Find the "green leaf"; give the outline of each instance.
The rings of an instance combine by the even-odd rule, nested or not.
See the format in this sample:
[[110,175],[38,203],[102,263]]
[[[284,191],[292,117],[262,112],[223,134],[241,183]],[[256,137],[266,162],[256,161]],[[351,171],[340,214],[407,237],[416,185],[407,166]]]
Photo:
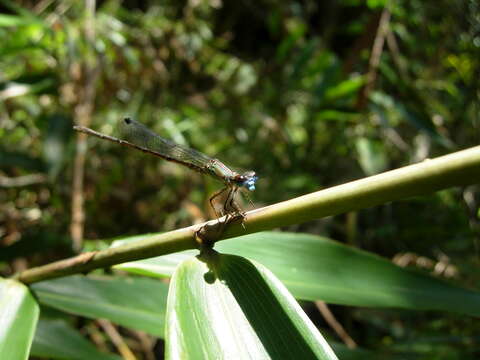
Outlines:
[[371,9],[379,9],[384,7],[387,5],[387,1],[385,0],[367,0],[367,6]]
[[295,45],[305,34],[307,28],[304,23],[298,22],[291,22],[288,34],[282,41],[279,45],[276,51],[276,61],[279,62],[285,61],[286,57],[294,53],[292,49]]
[[31,21],[22,17],[16,16],[14,15],[0,14],[0,27],[16,26],[23,25],[30,23]]
[[164,320],[168,286],[160,281],[144,278],[96,277],[73,276],[49,281],[41,282],[31,286],[41,303],[70,313],[92,318],[105,318],[124,326],[145,331],[156,336],[164,336]]
[[437,131],[435,126],[430,117],[418,110],[413,108],[386,94],[375,90],[370,97],[372,103],[383,109],[396,115],[400,119],[409,123],[413,126],[427,135],[433,140],[442,145],[448,148],[452,147],[452,141]]
[[81,360],[85,359],[94,360],[121,360],[119,356],[112,354],[106,354],[101,352],[92,344],[88,341],[77,331],[71,327],[63,320],[48,320],[40,319],[37,328],[33,342],[31,353],[34,356],[51,358],[56,359],[76,359]]
[[265,267],[238,256],[219,254],[213,250],[205,254],[185,261],[179,266],[171,281],[167,310],[166,345],[166,359],[211,359],[216,358],[235,359],[336,359],[336,356],[316,328],[284,286]]
[[358,155],[358,161],[363,171],[368,175],[373,175],[379,173],[387,169],[387,163],[386,152],[382,142],[372,140],[364,137],[360,137],[356,142],[356,148]]
[[27,287],[23,284],[17,281],[0,279],[0,359],[5,360],[27,359],[32,341],[39,314],[39,306]]
[[[165,256],[155,257],[138,261],[128,262],[113,266],[114,268],[136,274],[141,275],[155,277],[168,277],[172,276],[177,266],[182,262],[198,254],[198,250],[188,250],[171,254]],[[129,242],[129,240],[117,240],[112,245],[115,246]]]
[[47,92],[51,91],[52,88],[56,82],[54,78],[47,76],[44,78],[32,83],[25,82],[21,82],[9,81],[4,83],[0,83],[0,100],[3,101],[12,98],[32,94],[38,94]]
[[69,118],[60,114],[47,115],[45,119],[48,123],[43,144],[43,158],[48,166],[49,174],[53,177],[59,173],[65,161],[69,141],[72,134],[71,127],[72,129],[72,123],[71,118]]
[[350,111],[337,110],[331,109],[324,109],[326,110],[321,110],[315,113],[314,118],[317,121],[326,121],[326,120],[342,122],[352,122],[358,119],[359,115],[358,113]]
[[354,94],[362,87],[365,82],[365,78],[361,76],[357,76],[343,81],[330,88],[326,91],[325,98],[326,101],[332,101],[336,99],[348,96]]
[[[220,251],[240,255],[259,262],[270,269],[287,287],[296,298],[307,300],[323,300],[330,303],[358,306],[381,307],[396,307],[417,310],[443,310],[478,316],[480,312],[480,293],[464,289],[416,271],[399,267],[380,257],[336,242],[322,237],[304,234],[272,232],[264,232],[236,238],[220,242],[214,247]],[[184,252],[148,260],[148,272],[142,261],[116,266],[121,269],[132,270],[137,263],[139,267],[135,271],[151,275],[157,272],[157,276],[167,276],[171,274],[175,266],[174,260],[190,255],[195,252]]]

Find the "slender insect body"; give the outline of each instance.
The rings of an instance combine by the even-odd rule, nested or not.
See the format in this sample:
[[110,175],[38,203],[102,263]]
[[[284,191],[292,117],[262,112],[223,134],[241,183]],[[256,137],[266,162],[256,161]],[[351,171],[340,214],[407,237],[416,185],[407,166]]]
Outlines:
[[243,188],[251,191],[255,190],[255,184],[258,178],[254,172],[250,171],[240,174],[232,170],[219,160],[210,157],[196,150],[185,147],[163,138],[158,135],[143,125],[129,118],[124,118],[120,125],[120,129],[122,133],[120,138],[118,138],[100,133],[85,127],[75,126],[75,130],[126,146],[134,148],[143,152],[158,156],[168,161],[174,162],[183,165],[201,173],[207,174],[224,182],[226,187],[212,196],[210,202],[215,212],[216,211],[212,201],[219,195],[228,190],[227,199],[224,204],[222,214],[240,214],[239,206],[234,202],[234,197],[239,188]]

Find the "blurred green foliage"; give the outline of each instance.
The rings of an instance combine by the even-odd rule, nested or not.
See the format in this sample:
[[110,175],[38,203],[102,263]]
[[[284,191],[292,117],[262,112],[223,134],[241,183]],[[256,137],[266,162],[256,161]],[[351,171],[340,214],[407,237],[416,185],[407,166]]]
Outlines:
[[[181,144],[189,145],[240,169],[254,169],[261,176],[253,200],[258,207],[474,145],[480,141],[480,4],[475,0],[425,2],[420,0],[258,1],[191,0],[187,1],[97,1],[92,29],[83,1],[1,1],[0,6],[0,239],[3,276],[13,272],[19,259],[31,266],[68,255],[72,180],[75,137],[71,130],[87,92],[94,88],[92,128],[111,135],[118,119],[128,115]],[[175,229],[209,217],[208,197],[220,185],[180,167],[109,143],[88,139],[85,185],[86,237],[92,239]],[[391,258],[407,252],[430,259],[434,263],[454,264],[457,278],[466,285],[478,285],[479,277],[473,270],[478,264],[479,248],[478,187],[452,190],[303,225],[288,229],[325,235]],[[479,353],[471,347],[461,347],[454,337],[477,326],[455,316],[436,322],[429,316],[410,322],[404,313],[365,315],[360,311],[341,313],[351,324],[350,330],[365,347],[376,348],[412,341],[412,335],[395,330],[398,320],[425,341],[419,353],[438,340],[450,347],[446,354],[464,351],[462,359]],[[377,65],[372,67],[373,43],[380,36],[385,37]],[[377,31],[382,12],[391,13],[385,35]],[[376,340],[383,335],[382,343],[372,343],[362,327],[368,327]],[[368,87],[372,72],[376,80]],[[95,30],[90,39],[85,33]]]

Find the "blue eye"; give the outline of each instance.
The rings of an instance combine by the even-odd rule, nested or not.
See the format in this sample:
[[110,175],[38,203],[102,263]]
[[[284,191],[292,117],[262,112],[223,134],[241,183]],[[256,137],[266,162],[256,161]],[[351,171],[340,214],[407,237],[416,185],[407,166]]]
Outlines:
[[242,186],[246,188],[250,191],[254,191],[255,189],[255,183],[258,179],[258,177],[256,176],[254,176],[248,179],[243,182]]

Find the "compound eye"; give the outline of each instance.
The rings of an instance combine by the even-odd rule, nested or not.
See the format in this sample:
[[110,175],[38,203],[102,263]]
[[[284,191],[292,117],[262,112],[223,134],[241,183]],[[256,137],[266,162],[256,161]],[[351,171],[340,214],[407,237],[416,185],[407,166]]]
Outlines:
[[257,176],[254,176],[250,177],[246,180],[243,182],[242,186],[246,188],[250,191],[254,191],[255,189],[255,184],[258,178]]

